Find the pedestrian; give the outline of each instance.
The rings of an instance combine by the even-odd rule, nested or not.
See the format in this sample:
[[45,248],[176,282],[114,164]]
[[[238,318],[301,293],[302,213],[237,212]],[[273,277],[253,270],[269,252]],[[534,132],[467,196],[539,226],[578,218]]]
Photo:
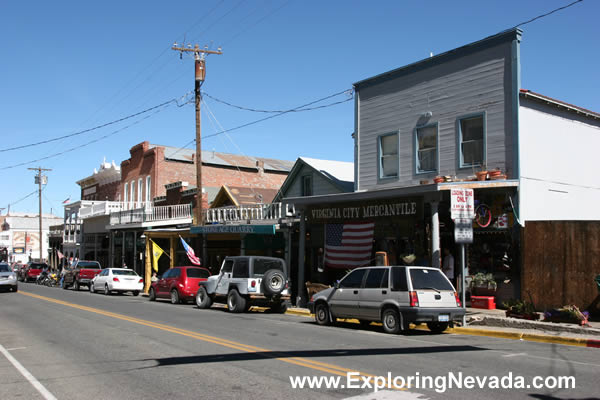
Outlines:
[[454,258],[450,252],[449,248],[444,248],[443,252],[444,256],[442,266],[442,271],[448,278],[452,283],[454,285],[455,285],[455,281],[454,280],[455,276],[454,269]]
[[158,281],[157,273],[155,272],[152,273],[151,282],[155,282]]

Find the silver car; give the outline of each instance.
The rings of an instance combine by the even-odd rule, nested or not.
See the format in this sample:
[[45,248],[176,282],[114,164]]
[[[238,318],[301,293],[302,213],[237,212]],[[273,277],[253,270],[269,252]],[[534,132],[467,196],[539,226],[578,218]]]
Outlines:
[[18,292],[17,274],[15,271],[14,273],[8,263],[0,263],[0,289],[8,289],[14,292]]
[[461,306],[457,293],[447,277],[437,268],[417,266],[375,266],[354,269],[332,287],[315,294],[308,305],[318,324],[327,325],[335,322],[337,318],[356,318],[363,324],[368,324],[372,321],[382,321],[384,330],[389,333],[396,333],[408,328],[409,324],[425,322],[433,333],[441,333],[464,315],[465,311]]

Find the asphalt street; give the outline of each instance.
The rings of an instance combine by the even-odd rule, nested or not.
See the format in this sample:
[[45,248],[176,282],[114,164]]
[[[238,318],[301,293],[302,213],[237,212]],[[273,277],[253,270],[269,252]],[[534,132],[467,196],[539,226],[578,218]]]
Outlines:
[[[341,324],[331,327],[320,327],[307,317],[256,312],[229,314],[222,308],[199,310],[193,305],[173,305],[166,301],[150,302],[146,297],[123,295],[108,296],[21,283],[18,293],[0,293],[0,367],[0,399],[179,399],[321,399],[325,398],[408,399],[448,398],[455,399],[504,399],[535,398],[539,399],[600,398],[600,350],[551,344],[452,334],[433,335],[421,330],[399,335],[385,335],[377,325],[363,328],[356,324]],[[569,376],[575,378],[575,389],[525,388],[516,389],[484,388],[449,388],[444,393],[441,378],[459,374],[481,378],[522,376],[526,386],[537,376]],[[401,390],[390,388],[373,393],[373,383],[388,378],[416,376],[437,378],[437,389],[413,384]],[[344,388],[293,388],[289,378],[299,376],[340,377]],[[350,373],[354,380],[349,383],[356,387],[348,388],[346,377]]]

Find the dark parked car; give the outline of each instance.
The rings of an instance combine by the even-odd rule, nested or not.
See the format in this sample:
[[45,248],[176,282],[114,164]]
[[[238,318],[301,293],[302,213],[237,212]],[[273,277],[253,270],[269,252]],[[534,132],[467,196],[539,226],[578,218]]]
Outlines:
[[200,281],[206,281],[210,274],[209,270],[205,268],[190,266],[180,266],[168,270],[162,275],[158,281],[152,283],[149,292],[149,298],[151,302],[159,298],[169,298],[173,304],[190,301],[194,300],[198,290]]

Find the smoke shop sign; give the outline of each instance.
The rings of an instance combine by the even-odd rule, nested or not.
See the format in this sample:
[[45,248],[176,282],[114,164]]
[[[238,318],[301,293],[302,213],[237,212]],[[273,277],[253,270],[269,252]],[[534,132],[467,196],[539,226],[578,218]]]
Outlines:
[[386,218],[403,218],[415,216],[420,213],[420,206],[421,202],[416,200],[402,200],[404,201],[379,203],[341,205],[331,206],[314,207],[308,210],[308,218],[313,221],[324,221],[341,220],[345,221],[352,220]]

